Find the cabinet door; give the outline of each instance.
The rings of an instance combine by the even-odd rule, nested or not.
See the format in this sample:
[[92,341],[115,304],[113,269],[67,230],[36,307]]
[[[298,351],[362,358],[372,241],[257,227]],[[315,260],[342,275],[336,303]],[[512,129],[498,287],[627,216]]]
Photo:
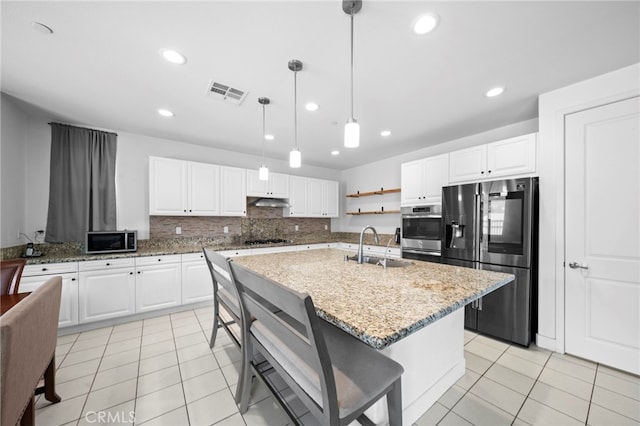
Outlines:
[[149,157],[149,215],[163,215],[178,216],[187,215],[187,161],[155,157]]
[[246,216],[246,169],[222,166],[220,167],[221,179],[221,184],[220,188],[221,196],[221,216]]
[[[246,169],[247,179],[247,196],[263,197],[268,195],[267,184],[270,181],[264,181],[259,179],[259,175],[258,170],[252,169]],[[269,178],[271,181],[273,173],[269,173]]]
[[211,275],[202,254],[200,254],[201,259],[192,261],[183,261],[182,266],[182,304],[185,304],[213,300],[213,283]]
[[62,288],[59,321],[58,326],[61,327],[73,326],[78,324],[78,273],[64,273],[66,274],[30,276],[22,276],[19,287],[20,292],[31,292],[43,284],[49,279],[54,276],[62,276]]
[[401,164],[401,206],[408,206],[422,204],[425,195],[424,182],[425,178],[424,173],[424,160],[418,160]]
[[176,306],[181,304],[181,265],[177,263],[149,266],[136,267],[135,298],[136,313]]
[[290,193],[289,200],[290,207],[285,210],[285,215],[291,217],[303,217],[306,215],[307,203],[307,177],[291,176],[289,178]]
[[135,314],[135,277],[133,267],[124,269],[102,270],[79,272],[79,322],[82,323]]
[[424,170],[425,176],[424,181],[425,187],[424,195],[426,203],[441,203],[442,191],[442,187],[448,185],[449,181],[449,158],[448,154],[432,157],[424,159]]
[[306,217],[323,217],[324,207],[324,197],[323,193],[324,187],[324,183],[321,179],[307,178],[307,211]]
[[212,216],[219,215],[219,189],[220,185],[219,178],[219,166],[211,164],[188,162],[189,177],[188,182],[188,192],[189,196],[188,203],[188,214],[196,216]]
[[325,181],[324,184],[324,217],[339,217],[339,182],[335,181]]
[[277,198],[289,198],[289,175],[277,173],[269,173],[269,186],[268,195]]
[[453,183],[478,180],[486,177],[486,159],[487,145],[481,145],[472,148],[451,152],[449,155],[449,182]]
[[487,177],[496,177],[511,176],[536,172],[536,133],[520,136],[488,144],[487,147]]

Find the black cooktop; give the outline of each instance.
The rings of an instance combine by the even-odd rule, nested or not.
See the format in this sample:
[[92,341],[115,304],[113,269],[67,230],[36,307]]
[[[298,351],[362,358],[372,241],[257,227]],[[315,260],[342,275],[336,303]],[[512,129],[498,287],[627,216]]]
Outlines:
[[256,245],[271,244],[286,243],[290,241],[283,239],[253,239],[251,240],[246,240],[243,244],[250,245]]

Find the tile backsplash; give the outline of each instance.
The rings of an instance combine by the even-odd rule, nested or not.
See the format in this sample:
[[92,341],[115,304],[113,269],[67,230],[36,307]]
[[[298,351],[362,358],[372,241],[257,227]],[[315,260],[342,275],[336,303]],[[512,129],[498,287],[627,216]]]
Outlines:
[[[280,238],[290,240],[306,240],[308,236],[331,235],[331,220],[327,218],[284,218],[282,208],[256,207],[248,204],[246,217],[207,217],[173,216],[149,216],[150,239],[182,238],[205,237],[221,243],[237,243],[249,239],[261,239]],[[176,227],[181,227],[181,234],[176,234]],[[228,233],[224,232],[225,227],[229,228]]]

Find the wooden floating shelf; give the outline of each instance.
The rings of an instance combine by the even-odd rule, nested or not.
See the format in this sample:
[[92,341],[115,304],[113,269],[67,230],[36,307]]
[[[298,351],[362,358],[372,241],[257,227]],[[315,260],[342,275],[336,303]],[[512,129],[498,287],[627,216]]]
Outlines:
[[351,194],[347,194],[346,197],[353,198],[357,198],[366,196],[381,195],[392,193],[396,193],[401,192],[401,188],[397,188],[385,189],[381,188],[380,190],[368,192],[360,192]]
[[400,213],[400,210],[388,210],[384,211],[372,211],[352,212],[346,212],[347,215],[360,215],[381,214],[395,214]]

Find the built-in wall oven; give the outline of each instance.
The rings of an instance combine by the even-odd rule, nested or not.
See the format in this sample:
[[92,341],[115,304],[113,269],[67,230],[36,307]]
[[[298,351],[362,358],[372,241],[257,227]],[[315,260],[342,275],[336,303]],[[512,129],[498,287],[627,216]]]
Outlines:
[[441,263],[442,209],[440,205],[423,205],[424,206],[401,207],[402,222],[401,233],[401,249],[402,257],[411,259],[435,262]]

